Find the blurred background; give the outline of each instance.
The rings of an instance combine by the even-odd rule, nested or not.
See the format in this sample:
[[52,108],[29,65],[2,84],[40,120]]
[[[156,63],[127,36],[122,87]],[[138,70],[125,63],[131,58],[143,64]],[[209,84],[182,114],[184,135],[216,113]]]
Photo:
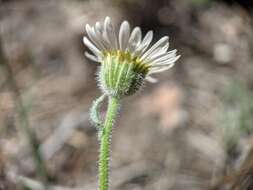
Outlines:
[[[40,190],[46,189],[59,190],[95,190],[97,186],[97,174],[98,144],[96,130],[89,122],[89,109],[93,100],[101,94],[96,81],[97,64],[87,60],[84,56],[85,48],[81,39],[86,34],[84,28],[87,23],[93,25],[97,21],[103,21],[106,16],[110,16],[117,27],[120,22],[127,19],[133,26],[140,26],[144,33],[151,29],[155,32],[155,41],[165,35],[170,35],[170,49],[177,49],[182,56],[173,69],[158,75],[159,82],[155,84],[146,83],[144,90],[133,96],[125,98],[113,132],[111,172],[111,190],[119,190],[249,190],[253,189],[253,141],[252,137],[253,121],[253,67],[252,63],[253,53],[253,1],[240,0],[234,1],[192,0],[68,0],[0,0],[0,190],[17,190],[21,189]],[[103,105],[102,112],[104,113],[107,105]]]

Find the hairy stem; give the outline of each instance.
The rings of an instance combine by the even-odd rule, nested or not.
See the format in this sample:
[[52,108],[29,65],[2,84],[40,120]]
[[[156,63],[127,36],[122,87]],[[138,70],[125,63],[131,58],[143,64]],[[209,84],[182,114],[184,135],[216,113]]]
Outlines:
[[109,97],[109,99],[107,111],[102,133],[101,138],[100,146],[99,165],[99,190],[108,190],[109,184],[109,171],[110,151],[110,146],[111,136],[113,124],[118,112],[119,106],[119,99],[115,97]]

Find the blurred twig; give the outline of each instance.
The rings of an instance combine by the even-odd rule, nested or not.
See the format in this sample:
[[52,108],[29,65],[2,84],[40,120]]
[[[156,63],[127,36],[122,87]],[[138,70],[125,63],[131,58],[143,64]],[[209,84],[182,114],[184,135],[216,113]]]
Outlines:
[[4,70],[5,71],[8,84],[13,93],[13,97],[18,115],[18,120],[19,120],[22,131],[28,141],[29,145],[31,149],[33,158],[36,165],[37,172],[41,179],[45,184],[46,185],[48,181],[49,178],[47,172],[46,167],[39,151],[39,143],[33,131],[31,130],[28,118],[28,114],[26,109],[23,103],[20,90],[19,89],[15,79],[14,74],[10,65],[7,58],[5,56],[1,38],[0,36],[0,64]]
[[[23,184],[30,189],[35,190],[46,190],[46,188],[41,182],[27,177],[16,175],[18,174],[10,173],[9,171],[8,176],[14,183],[21,183]],[[85,189],[82,187],[73,187],[73,188],[61,186],[55,185],[49,185],[47,188],[49,190],[80,190]],[[91,188],[88,190],[92,190]]]
[[44,159],[47,160],[51,158],[55,153],[61,149],[64,144],[73,134],[76,128],[80,127],[82,123],[86,123],[87,122],[89,118],[88,113],[83,113],[79,114],[75,112],[69,112],[64,118],[61,122],[59,126],[53,131],[51,136],[47,138],[47,139],[44,143],[40,145],[40,151]]
[[252,180],[253,178],[253,147],[252,147],[248,154],[246,159],[245,160],[241,165],[239,169],[234,171],[230,171],[229,175],[222,176],[210,189],[211,190],[221,190],[225,188],[229,190],[251,190],[253,186]]

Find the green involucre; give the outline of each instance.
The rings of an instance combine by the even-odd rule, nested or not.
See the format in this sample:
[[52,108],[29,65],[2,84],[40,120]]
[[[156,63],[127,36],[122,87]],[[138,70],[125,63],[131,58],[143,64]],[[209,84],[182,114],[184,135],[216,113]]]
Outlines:
[[144,79],[149,70],[149,66],[139,61],[137,57],[131,57],[128,53],[116,52],[105,54],[104,59],[102,63],[100,68],[99,75],[100,85],[105,93],[111,96],[121,97],[131,95],[137,91],[143,85]]

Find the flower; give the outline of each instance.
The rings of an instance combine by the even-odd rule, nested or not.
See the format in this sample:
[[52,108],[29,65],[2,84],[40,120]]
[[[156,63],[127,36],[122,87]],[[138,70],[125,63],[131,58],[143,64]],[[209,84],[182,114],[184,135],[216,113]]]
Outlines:
[[92,60],[101,63],[101,68],[99,74],[100,85],[104,91],[110,95],[128,95],[134,93],[142,85],[144,80],[152,82],[157,82],[151,75],[157,73],[167,70],[173,66],[180,56],[176,54],[177,50],[168,51],[169,44],[168,40],[168,36],[163,37],[153,45],[150,47],[153,36],[153,32],[149,30],[142,40],[142,33],[140,27],[135,27],[131,32],[129,23],[126,21],[122,22],[119,31],[117,35],[110,18],[106,17],[102,26],[98,21],[93,28],[87,24],[86,27],[86,31],[89,39],[84,35],[83,41],[93,54],[85,52],[85,55]]

